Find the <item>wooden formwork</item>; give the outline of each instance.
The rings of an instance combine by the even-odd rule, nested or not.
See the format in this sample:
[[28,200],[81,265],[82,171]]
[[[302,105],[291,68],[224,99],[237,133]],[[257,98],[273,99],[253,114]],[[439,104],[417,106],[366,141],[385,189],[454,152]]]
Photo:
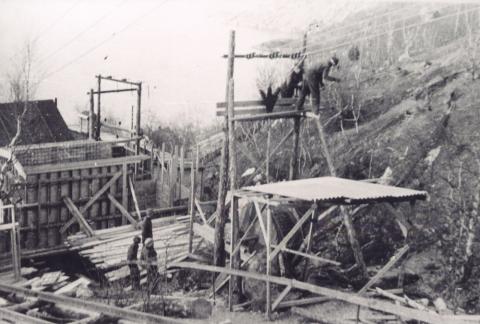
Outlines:
[[[95,229],[109,228],[127,223],[125,211],[134,210],[134,203],[130,196],[131,189],[129,185],[129,180],[134,174],[135,164],[141,163],[150,159],[148,155],[128,155],[112,158],[105,158],[93,159],[74,162],[51,164],[40,164],[23,166],[24,176],[22,183],[16,184],[14,189],[19,200],[17,207],[17,218],[20,228],[20,244],[23,254],[35,253],[45,251],[52,251],[61,246],[68,235],[80,229],[84,230],[85,226]],[[9,250],[1,247],[9,245],[0,243],[0,254],[7,254]],[[87,225],[83,224],[79,227],[78,217],[85,219]]]

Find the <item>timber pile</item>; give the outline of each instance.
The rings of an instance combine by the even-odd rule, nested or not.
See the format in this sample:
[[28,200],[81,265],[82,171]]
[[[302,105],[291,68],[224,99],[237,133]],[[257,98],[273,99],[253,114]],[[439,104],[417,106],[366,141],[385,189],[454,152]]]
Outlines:
[[[132,244],[134,235],[141,236],[141,229],[135,229],[130,225],[126,225],[113,228],[94,231],[94,237],[88,237],[82,233],[78,233],[67,238],[66,243],[70,250],[77,251],[81,256],[86,258],[98,269],[104,272],[106,278],[111,282],[126,278],[129,274],[129,270],[126,262],[126,258],[128,247]],[[188,254],[188,228],[189,216],[172,216],[152,220],[153,230],[153,238],[158,257],[159,266],[160,270],[165,263],[171,263],[186,258]],[[199,243],[200,239],[195,237],[193,241],[194,246]],[[140,258],[141,244],[138,252]],[[142,271],[141,275],[145,276],[146,272]]]

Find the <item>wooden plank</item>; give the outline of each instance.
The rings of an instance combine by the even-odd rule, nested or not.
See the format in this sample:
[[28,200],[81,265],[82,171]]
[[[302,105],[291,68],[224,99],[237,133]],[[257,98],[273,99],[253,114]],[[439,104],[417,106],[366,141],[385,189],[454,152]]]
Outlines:
[[140,155],[136,156],[130,156],[115,158],[101,159],[67,163],[55,164],[48,164],[33,166],[25,166],[25,170],[27,174],[37,174],[54,172],[61,171],[65,171],[78,170],[88,168],[109,166],[118,165],[138,163],[145,160],[150,159],[150,157],[146,155]]
[[287,286],[290,285],[294,288],[325,296],[350,303],[392,314],[433,324],[443,323],[456,324],[467,324],[468,320],[458,319],[452,316],[446,316],[429,313],[405,307],[381,300],[363,297],[354,294],[336,290],[329,288],[318,286],[297,280],[274,276],[268,276],[258,273],[213,266],[200,264],[189,262],[180,262],[175,264],[175,267],[200,270],[223,273],[234,275],[261,281],[268,281],[275,284]]
[[[127,309],[104,304],[102,303],[90,301],[82,299],[68,297],[45,292],[33,291],[28,289],[7,285],[0,283],[0,290],[7,292],[16,294],[27,297],[35,297],[44,301],[67,306],[77,309],[100,313],[117,318],[121,318],[130,320],[136,323],[140,322],[149,323],[176,323],[183,324],[189,321],[171,318]],[[41,322],[45,324],[50,322]]]
[[277,306],[278,309],[296,306],[303,306],[332,300],[332,298],[328,297],[320,296],[322,297],[313,297],[301,299],[293,300],[282,302]]
[[[105,193],[120,176],[122,176],[122,173],[123,172],[119,171],[98,191],[95,194],[85,205],[81,207],[80,212],[82,214],[99,198]],[[77,221],[73,218],[72,219],[68,221],[65,225],[60,228],[60,232],[63,233],[72,225]]]
[[84,218],[82,214],[75,205],[72,200],[68,197],[63,197],[63,201],[64,201],[71,214],[73,215],[74,219],[78,222],[80,226],[85,232],[89,237],[94,236],[92,228],[90,227]]
[[[282,248],[281,250],[288,253],[294,254],[308,258],[324,263],[332,264],[333,265],[338,266],[342,265],[339,262],[327,259],[314,255],[293,250],[290,249],[285,247],[286,248]],[[276,246],[277,245],[273,246],[276,247]]]
[[195,198],[194,200],[195,204],[196,207],[199,213],[201,218],[204,223],[205,224],[209,223],[208,222],[206,218],[205,214],[202,209],[198,201],[199,200]]
[[137,198],[133,183],[131,177],[131,176],[128,177],[130,189],[132,197],[134,204],[137,217],[140,222],[141,219],[141,213],[139,207]]
[[36,324],[52,324],[51,322],[47,321],[37,318],[33,317],[1,307],[0,308],[0,319],[12,321],[12,323]]
[[109,199],[113,204],[120,212],[124,217],[124,218],[128,220],[133,227],[136,228],[137,226],[137,222],[129,213],[123,206],[120,202],[115,199],[110,193],[107,193],[107,196]]
[[[263,106],[264,107],[263,101],[261,100],[249,100],[245,101],[236,101],[234,102],[234,106],[235,108],[240,107]],[[294,98],[280,98],[276,101],[278,105],[292,105],[296,103],[296,99]],[[220,102],[216,104],[217,109],[221,108],[225,111],[227,106],[227,102]],[[237,112],[236,110],[235,113]]]
[[234,121],[246,121],[267,120],[271,119],[288,118],[295,118],[303,116],[305,112],[303,110],[299,111],[295,110],[291,110],[287,111],[279,112],[263,113],[252,115],[248,115],[236,117],[235,116]]

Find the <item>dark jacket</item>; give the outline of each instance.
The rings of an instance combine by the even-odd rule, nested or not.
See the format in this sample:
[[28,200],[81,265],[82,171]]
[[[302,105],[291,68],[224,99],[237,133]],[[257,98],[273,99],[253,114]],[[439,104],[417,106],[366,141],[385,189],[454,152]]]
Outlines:
[[133,243],[129,246],[127,254],[127,261],[135,261],[137,260],[137,256],[139,247],[139,244],[137,243]]
[[152,222],[150,218],[146,218],[143,222],[142,225],[142,243],[144,243],[147,238],[153,238],[152,231]]

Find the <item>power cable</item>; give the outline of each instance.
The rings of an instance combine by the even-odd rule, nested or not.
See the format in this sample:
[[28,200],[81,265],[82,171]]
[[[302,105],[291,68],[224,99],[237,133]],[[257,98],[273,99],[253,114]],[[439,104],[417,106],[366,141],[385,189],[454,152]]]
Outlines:
[[44,78],[48,78],[57,73],[63,70],[69,66],[75,63],[79,60],[103,45],[115,37],[136,24],[142,19],[154,12],[157,9],[168,2],[170,0],[164,0],[159,4],[150,9],[146,12],[141,15],[134,20],[123,28],[117,32],[112,33],[111,35],[96,44],[72,60],[63,65],[59,68],[51,72],[47,72]]
[[103,15],[98,19],[86,28],[81,31],[72,38],[62,45],[44,57],[40,59],[39,59],[38,63],[40,63],[44,62],[50,58],[54,56],[59,52],[71,44],[88,31],[94,28],[95,27],[109,16],[112,14],[128,1],[126,0],[121,0],[121,1],[117,3],[116,7],[112,10],[109,11]]

